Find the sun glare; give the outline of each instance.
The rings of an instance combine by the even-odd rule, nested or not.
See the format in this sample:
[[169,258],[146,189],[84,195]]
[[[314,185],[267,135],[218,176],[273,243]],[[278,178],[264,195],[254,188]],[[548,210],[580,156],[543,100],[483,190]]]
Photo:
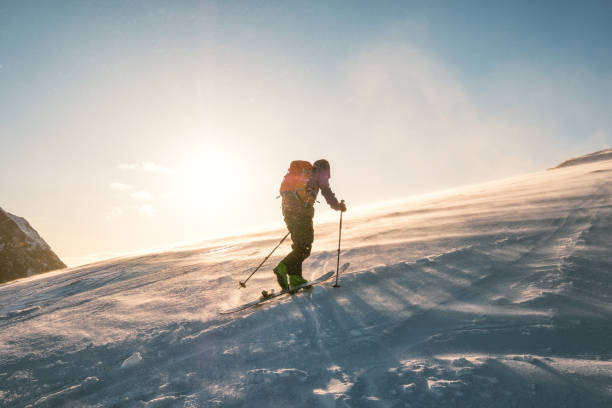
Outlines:
[[240,173],[241,167],[240,162],[236,157],[221,150],[207,150],[206,152],[195,154],[185,162],[180,172],[181,195],[187,204],[195,205],[201,208],[216,209],[222,209],[235,200],[238,196],[242,188]]

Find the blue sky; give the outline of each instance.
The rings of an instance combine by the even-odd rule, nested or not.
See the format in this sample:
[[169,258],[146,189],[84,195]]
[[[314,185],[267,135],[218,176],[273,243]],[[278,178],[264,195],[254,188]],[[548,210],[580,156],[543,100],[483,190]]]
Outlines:
[[480,1],[446,2],[349,2],[59,1],[0,2],[0,133],[4,154],[0,166],[1,207],[28,218],[63,258],[74,264],[83,257],[118,253],[235,232],[281,220],[275,191],[290,160],[328,158],[332,164],[332,187],[351,207],[550,167],[567,157],[609,147],[612,141],[612,121],[608,113],[612,94],[612,4],[608,2],[502,2]]

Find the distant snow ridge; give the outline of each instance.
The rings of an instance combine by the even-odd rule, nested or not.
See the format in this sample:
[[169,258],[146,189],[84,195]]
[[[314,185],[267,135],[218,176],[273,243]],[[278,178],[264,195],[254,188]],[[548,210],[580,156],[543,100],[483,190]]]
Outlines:
[[599,161],[612,160],[612,149],[606,149],[592,153],[582,156],[570,159],[563,162],[554,168],[561,168],[569,166],[584,164]]

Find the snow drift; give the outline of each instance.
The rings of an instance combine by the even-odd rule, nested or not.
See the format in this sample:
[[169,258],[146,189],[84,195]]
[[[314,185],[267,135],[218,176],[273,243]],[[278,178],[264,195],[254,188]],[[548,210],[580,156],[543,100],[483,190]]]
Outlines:
[[[230,407],[527,407],[612,407],[612,251],[612,160],[599,160],[474,186],[345,215],[342,261],[351,263],[351,269],[340,278],[341,289],[325,284],[313,290],[232,315],[220,316],[218,312],[257,297],[260,290],[275,285],[271,268],[257,273],[243,290],[237,285],[285,233],[277,231],[210,242],[198,247],[104,262],[0,285],[0,399],[3,406]],[[317,225],[313,253],[304,266],[309,279],[335,267],[337,224]],[[284,245],[268,265],[276,263],[288,247]]]

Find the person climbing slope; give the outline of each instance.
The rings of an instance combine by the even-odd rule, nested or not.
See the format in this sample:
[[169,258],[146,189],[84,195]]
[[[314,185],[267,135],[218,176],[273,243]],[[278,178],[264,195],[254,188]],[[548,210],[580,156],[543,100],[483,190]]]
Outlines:
[[297,160],[291,162],[289,169],[282,181],[280,191],[282,198],[282,211],[285,223],[291,235],[292,243],[292,250],[273,270],[282,289],[287,290],[307,282],[302,275],[302,263],[310,255],[314,236],[313,222],[315,201],[320,190],[330,207],[337,211],[346,211],[346,206],[343,201],[339,202],[329,186],[329,179],[331,175],[329,162],[324,159],[315,161],[312,165],[307,161]]

